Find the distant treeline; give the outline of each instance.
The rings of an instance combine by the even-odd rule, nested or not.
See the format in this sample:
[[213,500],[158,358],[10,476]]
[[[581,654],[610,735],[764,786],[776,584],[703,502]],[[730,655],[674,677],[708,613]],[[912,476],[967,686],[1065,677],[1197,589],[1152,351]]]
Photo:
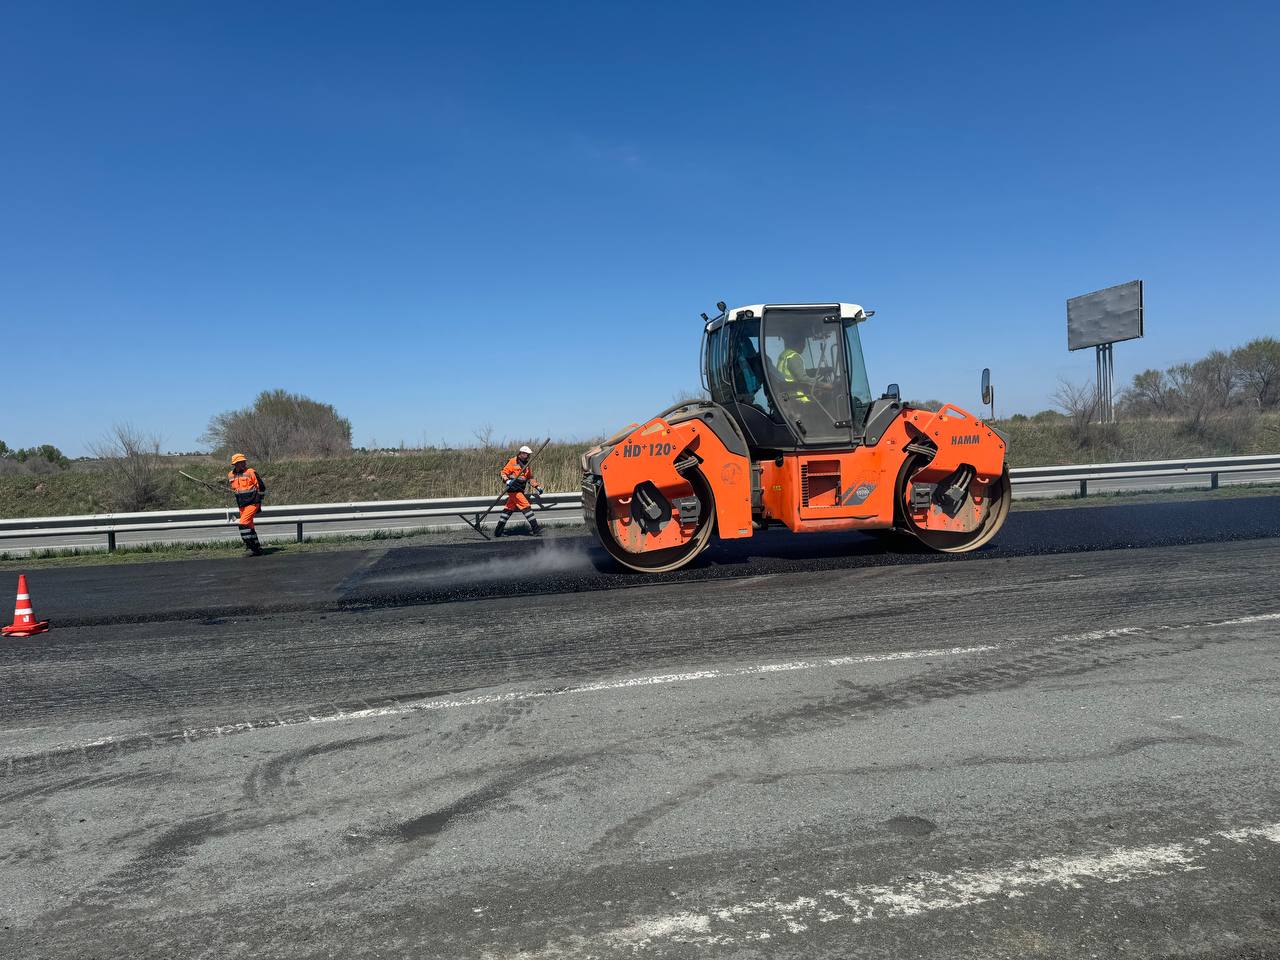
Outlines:
[[1164,370],[1149,369],[1137,374],[1120,399],[1122,413],[1132,417],[1180,417],[1194,426],[1218,413],[1233,411],[1266,412],[1280,410],[1280,340],[1267,337],[1254,340],[1229,352],[1217,350],[1194,362],[1177,364]]
[[4,441],[0,439],[0,473],[19,473],[42,474],[53,473],[67,468],[71,461],[55,446],[48,444],[27,448],[10,448]]

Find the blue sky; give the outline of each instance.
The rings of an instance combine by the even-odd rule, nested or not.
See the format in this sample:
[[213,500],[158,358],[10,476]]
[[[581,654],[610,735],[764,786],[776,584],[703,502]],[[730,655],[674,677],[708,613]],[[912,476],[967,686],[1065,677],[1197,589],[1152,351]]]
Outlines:
[[0,318],[7,346],[0,437],[15,446],[49,441],[77,454],[118,420],[156,431],[170,450],[194,449],[211,413],[248,404],[259,389],[281,387],[333,403],[354,422],[357,445],[465,441],[486,422],[500,435],[588,436],[652,414],[697,380],[698,313],[716,302],[854,300],[878,311],[863,331],[873,386],[900,381],[905,395],[977,406],[978,371],[992,366],[1001,410],[1046,408],[1057,377],[1091,378],[1092,353],[1065,351],[1065,298],[1139,276],[1146,281],[1147,339],[1116,347],[1117,378],[1280,331],[1280,117],[1276,57],[1280,20],[1274,4],[811,4],[7,3],[0,11]]

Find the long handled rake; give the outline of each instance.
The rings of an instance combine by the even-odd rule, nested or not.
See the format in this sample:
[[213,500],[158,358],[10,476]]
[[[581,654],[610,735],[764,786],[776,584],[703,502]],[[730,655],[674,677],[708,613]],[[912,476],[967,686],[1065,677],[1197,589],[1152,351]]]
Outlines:
[[[483,521],[502,503],[509,497],[510,493],[504,491],[486,511],[482,514],[477,513],[473,518],[462,517],[462,519],[486,540],[492,539],[482,528]],[[537,457],[550,442],[548,437],[534,452],[525,464],[523,469],[529,469]]]

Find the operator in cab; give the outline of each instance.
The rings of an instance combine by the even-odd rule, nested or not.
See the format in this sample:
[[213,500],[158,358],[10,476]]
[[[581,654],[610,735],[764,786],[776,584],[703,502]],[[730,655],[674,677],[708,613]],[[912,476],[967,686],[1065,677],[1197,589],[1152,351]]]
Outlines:
[[802,331],[792,330],[787,333],[784,350],[780,354],[776,363],[776,368],[791,394],[792,398],[802,403],[810,403],[811,399],[802,387],[810,378],[801,350],[806,346],[806,337]]

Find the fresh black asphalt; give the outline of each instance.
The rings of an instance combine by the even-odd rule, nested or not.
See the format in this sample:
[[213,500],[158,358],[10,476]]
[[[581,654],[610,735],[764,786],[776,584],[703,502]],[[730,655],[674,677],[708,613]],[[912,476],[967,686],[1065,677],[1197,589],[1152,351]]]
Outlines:
[[552,536],[540,541],[517,534],[505,540],[163,563],[107,565],[37,570],[29,576],[40,614],[64,625],[86,625],[420,604],[705,581],[780,573],[856,569],[883,565],[970,562],[1104,550],[1237,541],[1280,535],[1280,497],[1264,497],[1014,512],[993,544],[971,554],[943,555],[927,552],[908,537],[857,534],[797,535],[771,529],[740,541],[717,541],[686,569],[663,575],[636,574],[619,568],[589,536]]

